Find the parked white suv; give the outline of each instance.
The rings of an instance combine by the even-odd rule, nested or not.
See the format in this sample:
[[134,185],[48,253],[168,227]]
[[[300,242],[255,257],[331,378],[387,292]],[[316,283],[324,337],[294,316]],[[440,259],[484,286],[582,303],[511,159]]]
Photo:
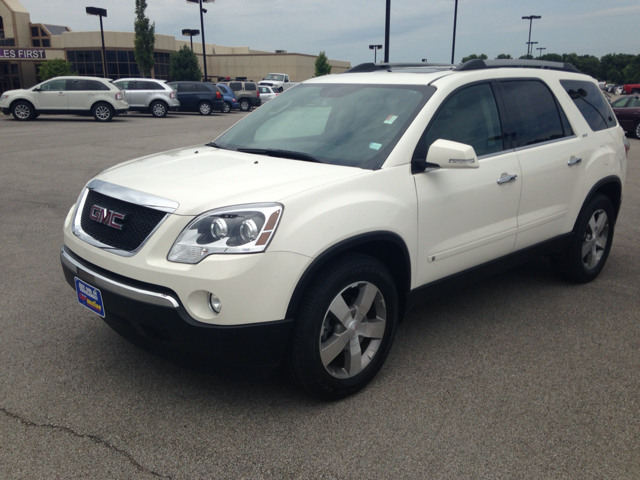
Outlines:
[[398,323],[416,302],[537,256],[547,255],[557,274],[576,283],[595,280],[608,259],[622,197],[629,144],[595,81],[565,64],[534,61],[471,61],[458,67],[364,64],[343,74],[314,78],[288,91],[233,126],[212,143],[145,157],[108,169],[90,181],[66,217],[61,260],[66,279],[76,289],[78,301],[131,341],[177,362],[221,374],[248,376],[273,372],[283,363],[293,381],[305,390],[322,398],[337,399],[356,392],[370,381],[388,356]]
[[169,111],[177,111],[180,106],[180,102],[178,101],[176,91],[163,81],[154,79],[140,78],[124,78],[114,81],[114,85],[124,92],[127,101],[131,110],[146,113],[150,113],[157,118],[165,118]]
[[74,76],[52,78],[29,89],[23,89],[7,91],[0,98],[0,110],[6,115],[11,114],[17,120],[27,121],[35,119],[41,114],[68,114],[93,115],[96,120],[103,122],[112,120],[115,115],[126,112],[129,108],[123,94],[110,80],[96,77]]

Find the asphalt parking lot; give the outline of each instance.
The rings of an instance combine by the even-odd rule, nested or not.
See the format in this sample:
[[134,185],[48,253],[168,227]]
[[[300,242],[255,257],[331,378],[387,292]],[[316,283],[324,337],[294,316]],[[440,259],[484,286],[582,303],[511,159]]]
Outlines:
[[460,292],[443,297],[414,310],[400,328],[385,367],[364,391],[339,403],[323,403],[307,398],[283,380],[260,384],[226,381],[186,371],[144,352],[119,337],[97,317],[77,304],[73,290],[65,283],[59,263],[63,220],[86,182],[103,168],[143,155],[211,140],[246,114],[235,112],[225,115],[171,115],[163,120],[133,113],[102,125],[87,117],[43,117],[27,124],[0,115],[0,415],[0,479],[237,479],[558,478],[597,478],[638,479],[640,468],[640,141],[631,139],[626,191],[607,267],[596,281],[581,287],[554,279],[547,262],[541,259]]

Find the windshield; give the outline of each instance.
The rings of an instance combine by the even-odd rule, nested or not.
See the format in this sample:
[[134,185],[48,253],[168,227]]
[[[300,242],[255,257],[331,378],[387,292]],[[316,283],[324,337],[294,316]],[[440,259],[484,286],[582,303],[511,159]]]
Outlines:
[[283,81],[284,79],[284,75],[272,74],[268,74],[265,79],[268,80]]
[[215,140],[215,145],[225,149],[282,150],[304,154],[326,163],[372,169],[380,168],[395,145],[417,114],[436,89],[428,86],[402,85],[302,84],[281,94],[241,121]]

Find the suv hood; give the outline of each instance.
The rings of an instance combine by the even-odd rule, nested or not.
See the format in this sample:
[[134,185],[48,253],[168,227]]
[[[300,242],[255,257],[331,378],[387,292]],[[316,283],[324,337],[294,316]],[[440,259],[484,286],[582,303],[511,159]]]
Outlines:
[[350,177],[364,174],[368,171],[358,168],[323,164],[230,151],[201,145],[157,154],[123,163],[102,172],[96,178],[104,181],[175,201],[180,204],[175,213],[182,215],[196,215],[215,208],[240,204],[280,201],[289,196]]

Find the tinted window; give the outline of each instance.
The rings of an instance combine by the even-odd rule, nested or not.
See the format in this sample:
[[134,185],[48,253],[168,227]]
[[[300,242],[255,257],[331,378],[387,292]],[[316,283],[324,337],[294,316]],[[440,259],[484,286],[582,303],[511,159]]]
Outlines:
[[95,80],[86,80],[88,90],[99,91],[107,91],[111,89],[106,85],[99,81]]
[[224,93],[230,93],[230,91],[226,86],[222,85],[218,85],[218,88]]
[[439,139],[449,140],[473,146],[475,151],[478,156],[499,152],[504,149],[501,125],[494,95],[491,86],[486,84],[472,86],[459,91],[445,101],[421,140],[414,157],[424,159],[432,143]]
[[205,85],[200,84],[196,84],[195,86],[194,84],[195,90],[196,92],[201,93],[208,93],[212,91]]
[[574,102],[592,130],[597,131],[602,130],[616,126],[616,122],[615,117],[608,103],[605,99],[599,88],[591,82],[575,80],[562,80],[560,82]]
[[254,83],[245,83],[245,90],[250,91],[255,91],[256,89],[256,84]]
[[178,92],[187,93],[191,93],[195,92],[195,86],[192,84],[178,84]]
[[508,115],[512,126],[515,131],[507,132],[516,141],[516,145],[521,147],[558,139],[572,134],[563,127],[562,117],[555,98],[546,85],[539,81],[533,80],[501,81],[508,110]]
[[66,83],[67,83],[65,79],[57,79],[42,85],[41,88],[44,91],[64,91],[68,88],[66,88]]
[[620,98],[612,103],[611,106],[614,108],[623,108],[629,100],[628,98]]
[[235,91],[239,91],[242,90],[242,84],[238,82],[233,82],[229,84],[231,89],[235,92]]

